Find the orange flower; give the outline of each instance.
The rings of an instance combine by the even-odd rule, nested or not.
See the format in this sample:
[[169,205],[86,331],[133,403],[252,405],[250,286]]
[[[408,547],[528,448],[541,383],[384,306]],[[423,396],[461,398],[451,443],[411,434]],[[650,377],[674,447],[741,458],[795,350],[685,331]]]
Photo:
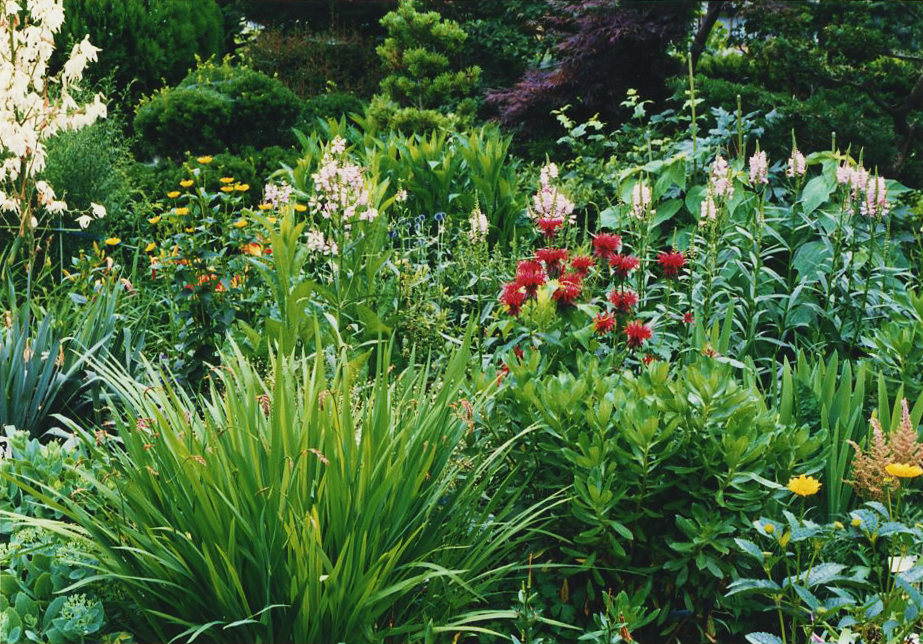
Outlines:
[[259,257],[263,255],[263,249],[262,245],[256,242],[250,242],[242,248],[244,253],[252,256]]

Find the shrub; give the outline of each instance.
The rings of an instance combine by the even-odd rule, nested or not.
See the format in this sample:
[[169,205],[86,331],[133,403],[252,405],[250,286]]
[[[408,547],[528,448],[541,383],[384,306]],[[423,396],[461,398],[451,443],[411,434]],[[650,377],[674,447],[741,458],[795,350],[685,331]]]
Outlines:
[[190,152],[197,154],[227,150],[237,152],[246,146],[263,147],[288,144],[295,141],[290,129],[301,119],[302,107],[298,98],[278,81],[251,69],[235,67],[226,62],[220,65],[207,64],[192,72],[174,88],[165,89],[140,103],[133,125],[141,139],[140,146],[146,152],[176,159]]
[[377,88],[381,75],[373,44],[356,32],[328,34],[313,33],[306,29],[296,27],[285,29],[267,27],[247,46],[247,60],[254,69],[277,78],[300,97],[304,99],[322,96],[333,86],[344,93],[353,97],[370,97]]
[[479,81],[480,69],[473,66],[453,72],[450,57],[459,50],[467,35],[454,21],[443,20],[437,12],[418,13],[413,0],[402,0],[397,10],[390,12],[380,22],[388,31],[388,37],[377,51],[388,74],[381,82],[381,93],[373,98],[368,110],[368,121],[375,126],[409,132],[427,131],[466,121],[472,116],[476,106],[473,99],[467,98],[475,89]]
[[112,76],[120,88],[127,89],[133,95],[153,91],[163,83],[172,84],[181,80],[196,63],[196,56],[206,59],[223,53],[223,17],[215,0],[93,0],[65,0],[66,22],[61,37],[66,42],[79,39],[89,33],[91,41],[102,48],[94,71],[99,79]]
[[[436,388],[426,385],[433,373],[414,369],[391,378],[385,361],[373,382],[365,383],[342,356],[328,378],[324,350],[311,361],[275,355],[271,377],[264,381],[240,355],[228,355],[208,396],[196,402],[167,384],[147,389],[115,370],[106,374],[125,401],[115,420],[122,443],[97,447],[92,435],[85,435],[87,447],[99,459],[110,459],[125,484],[118,495],[101,491],[97,502],[76,503],[34,480],[20,484],[39,487],[66,510],[65,514],[89,532],[101,548],[100,573],[124,581],[142,608],[137,617],[149,621],[141,630],[157,640],[202,638],[221,641],[262,642],[376,641],[387,632],[406,642],[419,638],[431,618],[437,632],[466,630],[464,625],[450,621],[473,602],[494,590],[538,517],[535,507],[519,512],[512,507],[518,491],[494,478],[509,446],[463,465],[455,457],[469,426],[453,409],[462,401],[460,389],[469,355],[460,350]],[[102,484],[87,476],[84,485],[95,490]],[[147,377],[156,382],[164,375],[152,370]]]

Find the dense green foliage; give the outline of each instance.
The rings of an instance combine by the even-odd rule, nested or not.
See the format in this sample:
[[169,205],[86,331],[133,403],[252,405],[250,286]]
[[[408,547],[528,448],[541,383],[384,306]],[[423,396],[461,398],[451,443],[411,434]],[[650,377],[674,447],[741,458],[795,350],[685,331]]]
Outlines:
[[[261,3],[259,8],[221,2],[230,57],[180,74],[139,104],[131,138],[123,132],[125,108],[110,109],[111,120],[51,138],[44,173],[1,185],[0,206],[15,214],[16,197],[46,208],[0,239],[0,640],[19,643],[148,642],[592,643],[911,644],[923,625],[923,371],[923,193],[913,188],[918,164],[920,28],[916,7],[902,2],[653,3],[628,0],[357,1],[346,3]],[[484,122],[488,85],[512,124]],[[375,40],[386,66],[380,94],[367,104],[370,79],[379,79]],[[1,147],[15,157],[20,140],[9,114]]]
[[135,96],[155,90],[163,83],[172,84],[179,82],[196,64],[196,56],[206,59],[223,53],[224,41],[222,13],[216,0],[198,0],[193,3],[182,0],[65,0],[64,4],[67,18],[61,35],[62,45],[68,46],[88,35],[92,43],[102,46],[98,64],[92,69],[99,79],[112,77],[120,88],[126,88]]
[[451,58],[466,40],[467,34],[453,21],[445,20],[436,12],[418,12],[414,0],[401,0],[399,7],[381,20],[389,35],[376,50],[382,61],[386,75],[381,82],[381,93],[372,98],[368,111],[368,120],[375,127],[406,131],[426,131],[458,125],[473,116],[475,102],[469,97],[477,87],[481,71],[477,66],[453,70]]
[[224,63],[220,65],[206,64],[193,71],[175,87],[162,90],[139,104],[133,125],[146,152],[176,159],[190,152],[195,154],[226,150],[237,151],[246,146],[268,147],[293,141],[291,129],[301,118],[302,104],[294,94],[278,81],[256,71]]

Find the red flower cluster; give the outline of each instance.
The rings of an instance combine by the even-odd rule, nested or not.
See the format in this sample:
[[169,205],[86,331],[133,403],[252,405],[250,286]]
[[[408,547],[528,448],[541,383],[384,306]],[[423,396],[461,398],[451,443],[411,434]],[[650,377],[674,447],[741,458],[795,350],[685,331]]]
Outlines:
[[668,252],[662,252],[658,254],[657,260],[663,270],[665,277],[675,277],[686,264],[686,260],[683,253],[674,251]]
[[582,289],[582,279],[580,275],[576,273],[567,273],[559,278],[559,285],[553,294],[553,299],[560,305],[569,306],[580,296]]
[[638,302],[638,295],[630,289],[612,290],[608,295],[608,299],[619,312],[630,313],[633,308]]
[[560,274],[564,267],[569,255],[567,249],[543,248],[536,251],[535,255],[538,260],[544,264],[545,269],[549,277],[554,277]]
[[499,299],[501,303],[505,305],[509,313],[514,316],[518,316],[527,297],[522,288],[517,282],[512,282],[504,285],[503,290]]
[[563,225],[564,221],[562,218],[541,218],[536,221],[537,227],[541,230],[542,234],[548,239],[552,239],[555,235],[558,229]]
[[693,324],[694,322],[694,316],[692,312],[688,312],[683,315],[682,321],[687,324]]
[[515,281],[520,287],[524,288],[527,296],[531,297],[536,294],[538,287],[542,286],[546,280],[545,274],[541,264],[537,261],[533,260],[524,260],[519,262]]
[[627,337],[627,343],[630,348],[636,348],[641,346],[652,337],[652,332],[651,328],[637,320],[629,323],[625,328],[624,332]]
[[622,243],[621,237],[617,234],[605,233],[600,233],[594,237],[593,243],[594,253],[601,258],[608,260],[620,250]]
[[571,259],[570,266],[573,270],[575,272],[584,278],[588,275],[590,270],[594,265],[594,261],[592,257],[587,255],[580,255]]
[[596,315],[593,321],[594,332],[600,335],[604,335],[610,333],[615,327],[617,323],[615,316],[608,312],[604,312]]
[[624,279],[639,266],[639,259],[632,255],[627,255],[616,254],[609,257],[609,262],[610,266],[615,272],[620,279]]

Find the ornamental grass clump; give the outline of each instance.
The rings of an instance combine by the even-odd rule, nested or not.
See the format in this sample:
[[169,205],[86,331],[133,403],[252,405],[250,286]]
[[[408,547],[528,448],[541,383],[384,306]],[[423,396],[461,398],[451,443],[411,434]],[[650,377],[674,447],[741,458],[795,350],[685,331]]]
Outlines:
[[[454,410],[465,405],[460,392],[469,358],[466,342],[433,388],[429,368],[410,369],[391,378],[385,358],[378,360],[377,377],[368,382],[342,355],[328,372],[329,352],[318,352],[313,359],[275,356],[267,379],[235,349],[214,373],[210,393],[196,401],[167,381],[148,388],[115,369],[99,368],[121,399],[114,409],[116,435],[100,442],[76,427],[96,459],[110,461],[117,485],[85,475],[81,485],[98,493],[78,504],[41,481],[23,478],[14,481],[60,511],[79,527],[58,524],[56,530],[88,536],[99,546],[100,576],[123,582],[140,609],[134,633],[152,641],[289,642],[332,642],[419,641],[425,628],[456,633],[495,616],[464,612],[496,591],[498,581],[511,571],[542,510],[515,504],[521,492],[497,472],[512,442],[463,466],[455,456],[469,425]],[[146,379],[157,384],[164,375],[150,367]]]

